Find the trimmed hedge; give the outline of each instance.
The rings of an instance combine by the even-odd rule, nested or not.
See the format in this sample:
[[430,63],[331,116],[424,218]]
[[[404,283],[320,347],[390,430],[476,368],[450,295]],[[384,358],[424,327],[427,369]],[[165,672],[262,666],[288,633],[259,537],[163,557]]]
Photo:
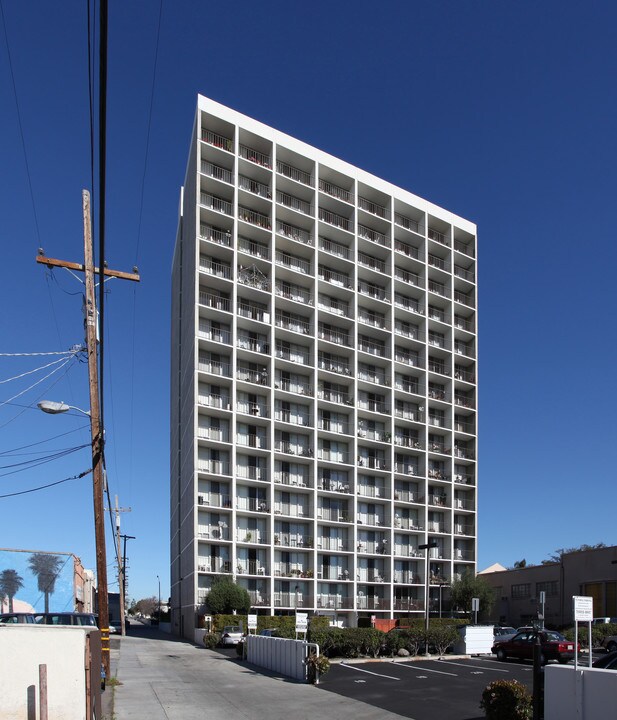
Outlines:
[[[613,635],[617,635],[617,624],[601,624],[592,626],[592,648],[600,648],[605,637]],[[588,627],[579,624],[578,641],[583,646],[588,646]],[[574,641],[575,635],[575,629],[573,627],[565,629],[562,634],[570,641]]]
[[[295,628],[295,615],[279,616],[273,616],[257,615],[257,633],[269,628],[277,628],[280,637],[290,638],[292,639],[296,637]],[[228,625],[237,625],[241,623],[245,632],[247,629],[247,616],[239,614],[237,615],[224,615],[222,614],[213,616],[213,626],[216,632],[221,632],[224,627]],[[329,627],[329,621],[327,617],[321,616],[314,616],[309,618],[309,640],[311,632],[315,629],[325,628]]]

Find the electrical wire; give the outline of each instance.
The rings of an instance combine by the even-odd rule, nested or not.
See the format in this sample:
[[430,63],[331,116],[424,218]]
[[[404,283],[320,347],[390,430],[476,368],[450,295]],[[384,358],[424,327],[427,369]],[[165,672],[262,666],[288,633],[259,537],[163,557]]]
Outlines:
[[57,435],[41,441],[39,441],[0,452],[0,457],[4,456],[9,457],[18,454],[18,451],[38,446],[65,436],[82,430],[89,426],[82,426]]
[[[91,443],[87,443],[79,446],[76,446],[55,451],[52,453],[43,457],[36,458],[32,458],[28,460],[24,460],[19,462],[6,465],[0,465],[0,470],[29,465],[36,466],[65,456],[83,448],[88,447]],[[27,470],[31,468],[23,468]],[[4,476],[1,473],[0,476]]]
[[0,401],[0,407],[10,402],[23,395],[30,390],[35,387],[55,373],[62,369],[75,358],[71,357],[65,359],[64,358],[62,365],[57,367],[45,376],[34,383],[27,388],[18,393],[12,397],[5,401]]
[[26,490],[12,493],[4,494],[0,495],[0,499],[22,495],[38,491],[64,483],[75,479],[79,479],[87,475],[92,472],[91,468],[76,475],[51,483]]
[[52,461],[68,455],[90,446],[90,442],[63,453],[58,453],[54,456],[37,460],[30,461],[29,467],[23,467],[17,470],[13,470],[9,472],[0,473],[0,477],[5,477],[29,470]]
[[64,357],[58,360],[55,360],[47,364],[31,370],[22,373],[12,377],[0,381],[0,385],[16,380],[20,379],[27,376],[48,368],[54,365],[65,362],[66,358]]
[[79,350],[72,348],[66,351],[37,352],[23,353],[0,353],[0,357],[29,357],[40,356],[69,355],[73,355],[85,348],[79,346]]

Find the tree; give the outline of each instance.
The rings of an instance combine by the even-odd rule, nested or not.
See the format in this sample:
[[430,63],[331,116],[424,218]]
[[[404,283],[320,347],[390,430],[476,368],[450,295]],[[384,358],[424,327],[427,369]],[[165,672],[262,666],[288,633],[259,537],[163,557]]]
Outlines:
[[37,578],[39,592],[44,593],[45,603],[45,612],[49,613],[49,596],[55,591],[55,582],[60,572],[62,565],[62,561],[59,556],[47,553],[33,553],[30,557],[28,562],[31,570]]
[[137,601],[132,605],[129,612],[132,614],[137,614],[139,613],[145,616],[151,616],[158,607],[158,599],[153,596],[152,597],[144,598]]
[[519,569],[527,567],[527,562],[524,558],[520,560],[515,562],[513,566],[514,569]]
[[459,580],[453,580],[450,587],[450,596],[452,605],[467,613],[471,613],[472,605],[472,598],[476,597],[479,598],[480,607],[479,609],[480,615],[487,616],[489,615],[494,602],[494,594],[493,590],[482,576],[476,575],[471,571],[466,571]]
[[8,597],[8,612],[13,613],[13,598],[19,590],[24,585],[22,577],[13,569],[4,569],[0,575],[0,596],[4,597]]
[[230,579],[226,577],[220,577],[215,580],[211,589],[207,596],[206,602],[212,614],[229,614],[235,612],[246,613],[250,610],[251,602],[250,595],[246,589],[236,584]]

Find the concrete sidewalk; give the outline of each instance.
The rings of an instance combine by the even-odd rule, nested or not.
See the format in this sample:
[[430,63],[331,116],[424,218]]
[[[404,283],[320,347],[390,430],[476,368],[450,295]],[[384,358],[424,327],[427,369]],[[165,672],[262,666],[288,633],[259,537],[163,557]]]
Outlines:
[[[119,683],[113,690],[110,686],[105,693],[104,718],[108,720],[311,720],[321,717],[336,720],[374,720],[376,713],[375,707],[262,671],[248,664],[160,632],[157,628],[132,623],[130,635],[112,640],[111,653],[112,677],[116,676]],[[379,720],[400,720],[400,715],[379,711]]]

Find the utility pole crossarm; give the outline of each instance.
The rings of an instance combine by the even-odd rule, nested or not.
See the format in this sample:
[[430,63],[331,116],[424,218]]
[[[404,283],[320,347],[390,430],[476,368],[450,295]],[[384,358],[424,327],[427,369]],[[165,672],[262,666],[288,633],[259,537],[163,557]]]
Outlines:
[[[84,272],[86,268],[83,264],[56,259],[47,257],[40,254],[36,258],[36,262],[47,266],[48,267],[61,267],[73,270]],[[140,279],[140,275],[136,273],[130,273],[104,268],[103,272],[105,276],[134,281],[139,283]],[[99,268],[95,267],[93,273],[97,276],[100,272]]]

